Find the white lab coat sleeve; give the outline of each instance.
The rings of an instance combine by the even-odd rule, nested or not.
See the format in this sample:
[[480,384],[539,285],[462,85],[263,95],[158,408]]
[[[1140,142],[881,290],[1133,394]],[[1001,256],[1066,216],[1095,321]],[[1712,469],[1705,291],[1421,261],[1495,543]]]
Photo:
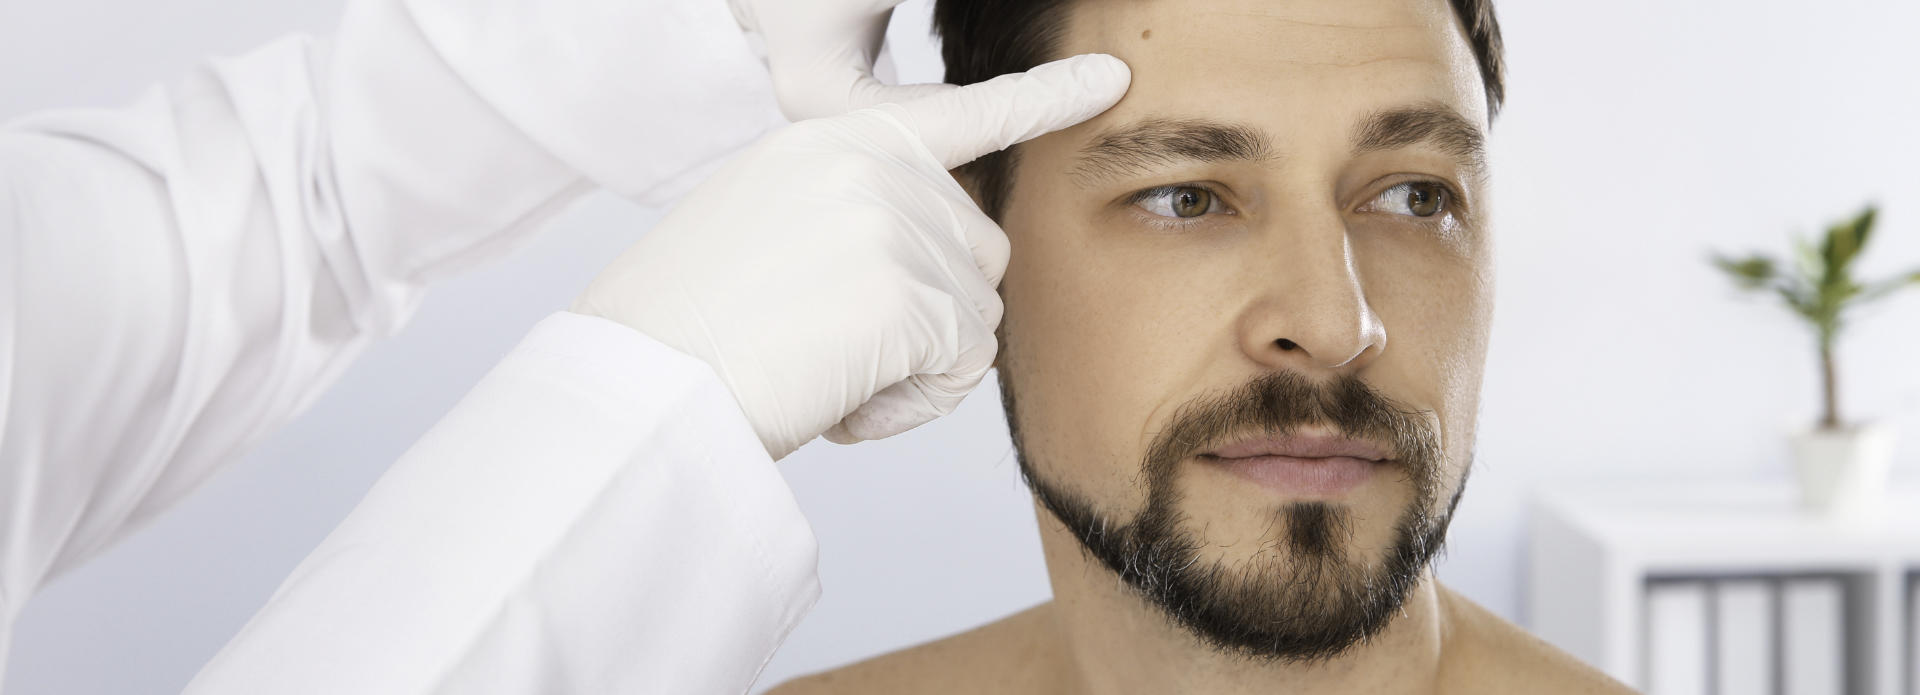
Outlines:
[[818,595],[815,539],[786,485],[727,388],[705,363],[605,319],[563,312],[547,318],[381,479],[353,513],[308,557],[239,635],[197,676],[188,693],[653,693],[742,693]]
[[522,245],[542,222],[596,184],[654,204],[685,186],[684,178],[780,123],[762,68],[721,0],[354,0],[332,39],[287,38],[239,58],[218,60],[122,109],[39,112],[0,128],[0,625],[11,624],[23,601],[47,579],[95,554],[180,498],[311,402],[366,344],[401,327],[431,282]]

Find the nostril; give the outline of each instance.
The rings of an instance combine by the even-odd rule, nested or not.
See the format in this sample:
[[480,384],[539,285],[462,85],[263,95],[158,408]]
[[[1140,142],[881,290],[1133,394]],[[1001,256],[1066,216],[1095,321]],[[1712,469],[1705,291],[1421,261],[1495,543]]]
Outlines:
[[1277,339],[1276,343],[1279,348],[1284,351],[1291,351],[1299,348],[1299,346],[1291,340],[1282,338],[1284,339]]

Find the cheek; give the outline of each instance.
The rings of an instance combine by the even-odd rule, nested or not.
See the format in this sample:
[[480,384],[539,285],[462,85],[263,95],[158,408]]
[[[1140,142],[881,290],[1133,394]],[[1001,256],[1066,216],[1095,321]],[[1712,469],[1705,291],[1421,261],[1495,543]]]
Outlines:
[[1188,393],[1195,378],[1193,366],[1205,358],[1206,342],[1221,343],[1219,329],[1201,324],[1222,314],[1207,310],[1206,289],[1181,268],[1193,267],[1130,245],[1084,223],[1023,211],[1016,205],[1005,218],[1013,253],[1002,288],[1007,313],[1002,325],[1005,375],[1016,393],[1024,449],[1041,474],[1079,489],[1105,504],[1128,503],[1132,509],[1145,501],[1136,479],[1151,434],[1148,425],[1164,420],[1171,395]]
[[1485,244],[1476,240],[1463,245],[1426,237],[1411,229],[1382,228],[1358,230],[1350,235],[1356,265],[1369,305],[1387,326],[1388,355],[1396,351],[1417,353],[1438,369],[1458,367],[1455,360],[1482,355],[1490,321],[1491,283],[1490,254]]
[[1465,465],[1471,449],[1490,324],[1492,295],[1490,256],[1480,244],[1463,254],[1424,241],[1378,236],[1354,235],[1356,261],[1369,304],[1385,326],[1388,346],[1380,362],[1372,368],[1374,380],[1399,387],[1409,402],[1437,410],[1448,458],[1456,469]]

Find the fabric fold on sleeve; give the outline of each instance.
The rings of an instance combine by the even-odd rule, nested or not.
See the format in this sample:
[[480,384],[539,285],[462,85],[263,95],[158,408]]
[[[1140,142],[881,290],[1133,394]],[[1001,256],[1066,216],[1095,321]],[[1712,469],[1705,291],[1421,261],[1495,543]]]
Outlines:
[[197,676],[190,693],[467,693],[743,693],[817,597],[817,544],[790,491],[729,393],[707,365],[616,323],[563,312],[545,320],[375,486],[358,508],[311,554],[240,634]]

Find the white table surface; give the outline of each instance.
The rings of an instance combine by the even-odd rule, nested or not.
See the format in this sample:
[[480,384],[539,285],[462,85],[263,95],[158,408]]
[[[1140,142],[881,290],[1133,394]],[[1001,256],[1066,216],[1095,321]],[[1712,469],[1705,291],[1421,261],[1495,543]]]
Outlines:
[[1741,565],[1770,568],[1805,567],[1808,571],[1873,568],[1890,563],[1920,567],[1920,486],[1889,489],[1879,514],[1867,519],[1828,520],[1801,510],[1795,487],[1789,482],[1680,481],[1669,483],[1603,483],[1542,490],[1537,498],[1537,512],[1553,515],[1610,551],[1637,556],[1639,563],[1657,571],[1683,571],[1689,568],[1718,571]]

